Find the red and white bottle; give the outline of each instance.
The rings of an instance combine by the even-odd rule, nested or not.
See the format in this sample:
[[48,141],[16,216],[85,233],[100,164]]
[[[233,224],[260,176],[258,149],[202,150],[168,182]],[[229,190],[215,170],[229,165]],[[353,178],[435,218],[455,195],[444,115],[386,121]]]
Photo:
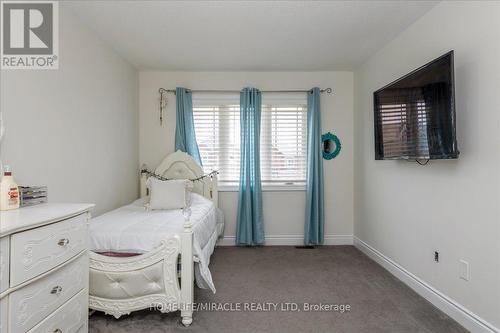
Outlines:
[[20,198],[18,185],[15,182],[11,171],[8,165],[4,166],[4,171],[3,176],[0,183],[0,210],[8,210],[15,209],[19,208],[20,204]]

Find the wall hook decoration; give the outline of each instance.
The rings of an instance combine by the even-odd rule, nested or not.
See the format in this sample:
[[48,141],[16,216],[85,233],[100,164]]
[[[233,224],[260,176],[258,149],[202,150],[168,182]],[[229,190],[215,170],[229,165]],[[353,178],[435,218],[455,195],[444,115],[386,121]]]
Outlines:
[[160,88],[158,92],[159,92],[160,96],[159,108],[159,112],[160,126],[162,126],[163,120],[163,112],[167,104],[167,98],[163,95],[166,94],[168,91],[166,89],[162,88]]
[[333,158],[337,157],[341,150],[341,143],[338,137],[330,132],[329,132],[322,135],[322,154],[324,159],[329,160],[333,159]]

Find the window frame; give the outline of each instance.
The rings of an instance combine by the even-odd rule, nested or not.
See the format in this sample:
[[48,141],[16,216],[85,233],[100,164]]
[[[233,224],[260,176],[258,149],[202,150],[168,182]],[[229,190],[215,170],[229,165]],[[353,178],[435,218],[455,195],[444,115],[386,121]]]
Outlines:
[[[296,191],[305,191],[306,187],[307,167],[307,95],[299,93],[297,94],[288,94],[265,93],[262,98],[262,113],[266,107],[279,107],[280,104],[290,106],[295,105],[304,107],[305,118],[303,121],[306,153],[305,151],[305,169],[304,179],[300,181],[296,181],[292,183],[275,181],[262,181],[262,191],[267,192]],[[193,114],[197,107],[220,106],[239,105],[239,94],[219,93],[220,94],[208,93],[193,93]],[[239,179],[235,181],[221,181],[219,178],[218,190],[221,192],[235,192],[239,191]],[[261,122],[261,141],[263,137],[262,132],[263,126]],[[261,121],[264,121],[264,117],[262,114]],[[195,121],[195,129],[196,127],[196,119]]]

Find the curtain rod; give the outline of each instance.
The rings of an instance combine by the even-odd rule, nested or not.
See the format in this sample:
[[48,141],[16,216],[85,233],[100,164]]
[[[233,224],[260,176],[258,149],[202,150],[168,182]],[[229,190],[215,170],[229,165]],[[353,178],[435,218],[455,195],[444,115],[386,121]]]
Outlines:
[[[311,90],[265,90],[260,92],[265,93],[302,93],[300,92],[306,93],[310,91]],[[194,92],[208,93],[212,92],[233,93],[238,93],[241,91],[237,90],[191,90],[189,91]],[[158,92],[161,94],[164,93],[174,93],[175,95],[176,90],[172,89],[159,88]],[[332,88],[327,87],[329,88],[321,89],[320,91],[321,93],[325,93],[325,92],[329,94],[333,92]]]

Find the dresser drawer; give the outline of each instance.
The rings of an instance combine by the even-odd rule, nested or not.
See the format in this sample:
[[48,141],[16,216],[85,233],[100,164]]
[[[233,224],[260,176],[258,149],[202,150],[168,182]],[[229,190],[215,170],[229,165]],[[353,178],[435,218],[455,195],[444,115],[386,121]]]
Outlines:
[[7,327],[8,329],[8,295],[0,300],[0,333],[6,333],[8,332]]
[[23,332],[27,331],[38,323],[80,291],[88,286],[88,255],[84,254],[69,264],[38,280],[14,292],[9,295],[9,314],[10,312],[9,324],[12,333]]
[[9,244],[9,236],[0,239],[0,292],[5,291],[9,286],[9,249],[10,251]]
[[86,290],[83,290],[59,308],[52,314],[32,329],[29,333],[51,333],[55,332],[66,333],[76,333],[82,326],[87,325],[88,317],[88,295]]
[[11,236],[11,241],[10,285],[15,286],[38,275],[47,271],[69,259],[87,247],[87,214],[82,214],[75,217],[59,222],[35,229],[15,234]]

